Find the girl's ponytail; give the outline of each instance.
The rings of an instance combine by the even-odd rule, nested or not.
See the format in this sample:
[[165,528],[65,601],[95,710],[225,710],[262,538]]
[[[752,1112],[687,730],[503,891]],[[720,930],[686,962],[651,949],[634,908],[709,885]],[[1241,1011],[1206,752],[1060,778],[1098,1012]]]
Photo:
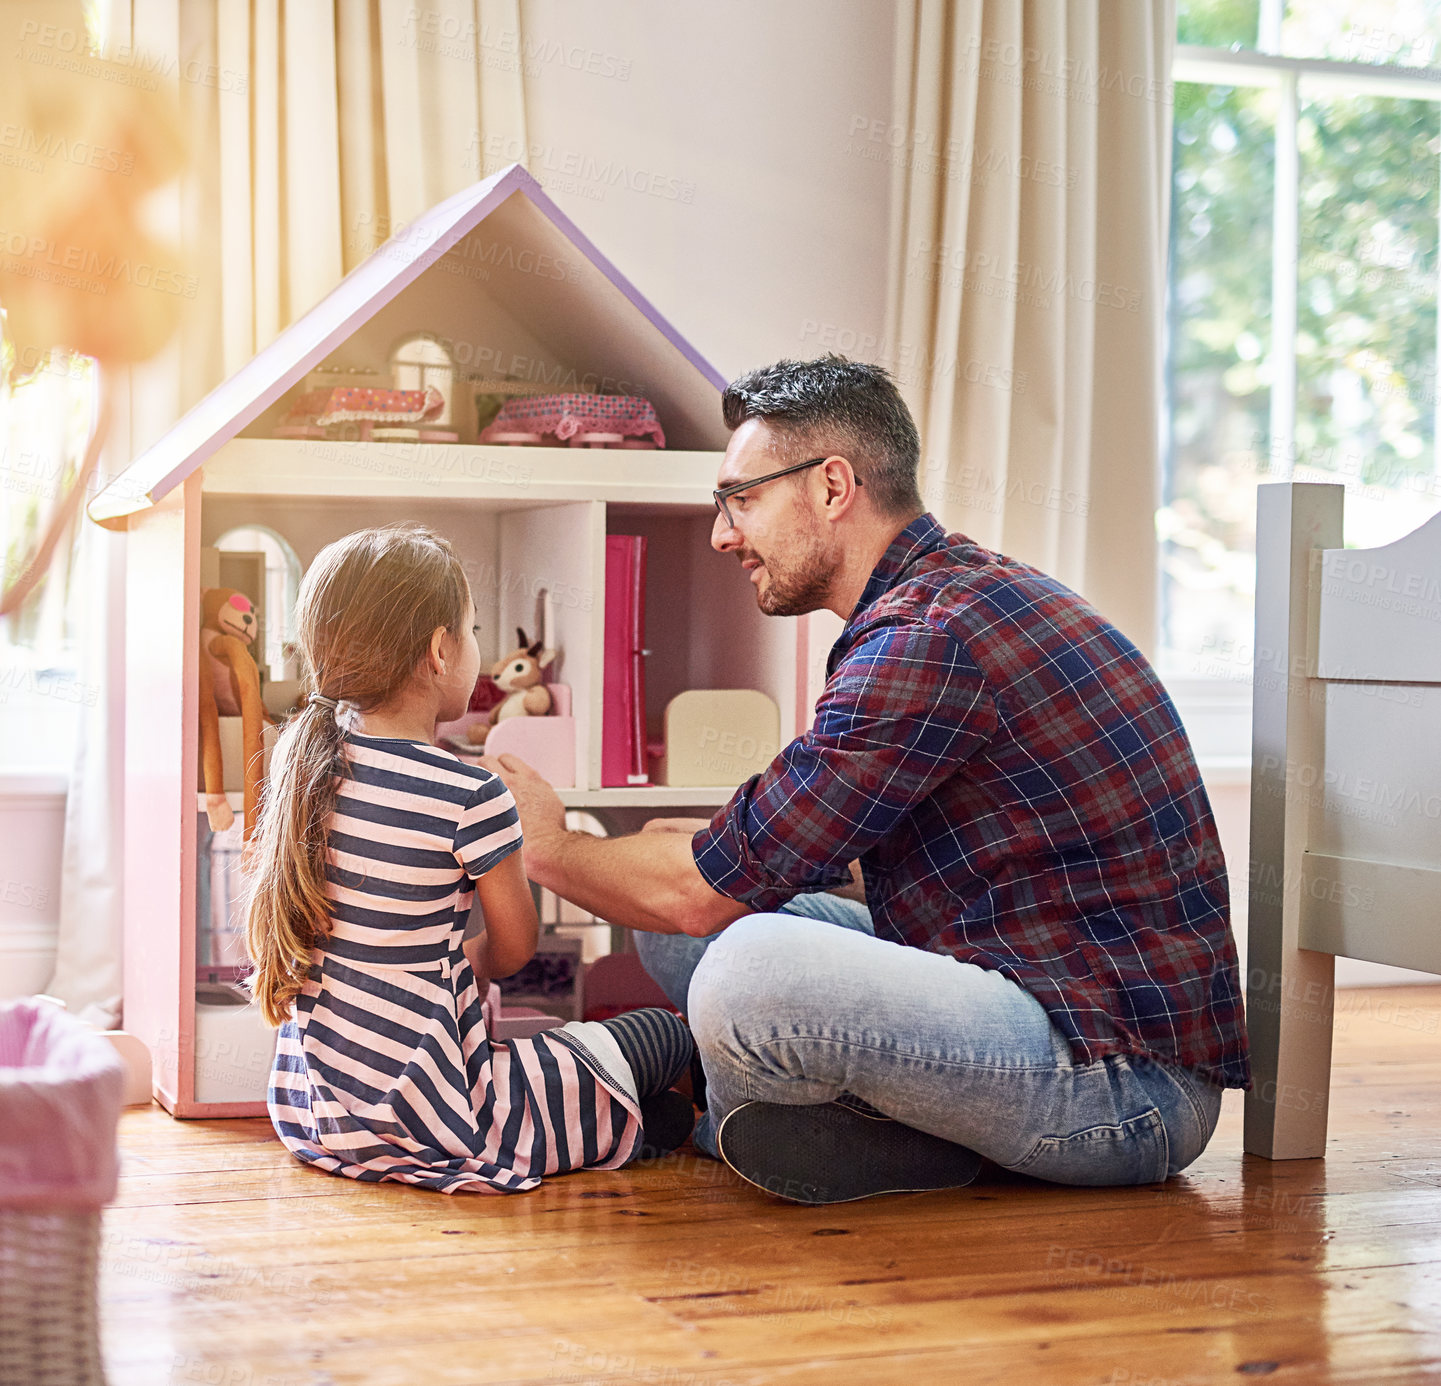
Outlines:
[[289,721],[279,737],[262,800],[253,842],[246,928],[247,950],[255,966],[250,986],[268,1024],[282,1025],[309,975],[312,948],[329,932],[330,920],[326,897],[327,824],[337,798],[337,777],[345,773],[336,701],[313,693],[300,713]]

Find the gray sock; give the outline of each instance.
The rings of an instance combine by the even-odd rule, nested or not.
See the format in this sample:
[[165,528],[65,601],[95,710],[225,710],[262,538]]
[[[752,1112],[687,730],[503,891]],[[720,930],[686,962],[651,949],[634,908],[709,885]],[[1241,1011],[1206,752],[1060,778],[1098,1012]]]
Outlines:
[[688,1068],[695,1046],[688,1027],[678,1015],[659,1008],[646,1008],[626,1013],[602,1022],[616,1041],[633,1072],[639,1098],[667,1091]]

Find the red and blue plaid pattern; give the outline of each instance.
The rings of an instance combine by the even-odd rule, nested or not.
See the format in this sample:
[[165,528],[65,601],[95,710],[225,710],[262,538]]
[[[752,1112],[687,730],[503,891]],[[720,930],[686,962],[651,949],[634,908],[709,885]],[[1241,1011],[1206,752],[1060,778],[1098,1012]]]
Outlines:
[[881,559],[833,651],[813,727],[742,787],[693,842],[697,866],[715,891],[769,912],[796,894],[845,883],[850,861],[859,858],[877,936],[997,970],[1037,998],[1082,1064],[1110,1054],[1144,1054],[1230,1086],[1249,1087],[1250,1073],[1225,868],[1214,822],[1192,751],[1171,700],[1139,650],[1080,597],[1046,574],[945,531],[927,514],[903,529]]

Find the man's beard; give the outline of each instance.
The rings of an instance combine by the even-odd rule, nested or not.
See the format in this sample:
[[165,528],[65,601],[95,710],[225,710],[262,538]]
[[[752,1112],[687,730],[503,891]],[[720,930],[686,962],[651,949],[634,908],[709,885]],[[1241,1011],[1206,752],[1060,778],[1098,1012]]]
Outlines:
[[[812,532],[793,549],[785,571],[778,573],[764,560],[767,582],[757,590],[757,601],[760,611],[769,616],[801,616],[824,607],[840,563],[840,555],[825,553],[816,533]],[[757,553],[742,556],[760,558]]]

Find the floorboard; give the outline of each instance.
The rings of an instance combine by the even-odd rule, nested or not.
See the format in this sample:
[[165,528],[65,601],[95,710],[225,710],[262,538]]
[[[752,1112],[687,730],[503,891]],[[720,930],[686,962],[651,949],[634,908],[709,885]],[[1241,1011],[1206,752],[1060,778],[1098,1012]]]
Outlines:
[[449,1386],[646,1386],[920,1386],[958,1381],[971,1386],[1181,1386],[1258,1379],[1281,1384],[1441,1382],[1441,986],[1341,993],[1336,1033],[1328,1159],[1277,1163],[1241,1156],[1241,1096],[1228,1093],[1216,1138],[1198,1162],[1162,1187],[1078,1191],[999,1174],[962,1191],[884,1198],[824,1209],[778,1204],[690,1150],[631,1171],[570,1175],[523,1196],[450,1198],[401,1187],[358,1186],[301,1166],[282,1151],[264,1120],[176,1122],[155,1106],[123,1116],[121,1194],[104,1216],[101,1256],[103,1332],[111,1386]]

